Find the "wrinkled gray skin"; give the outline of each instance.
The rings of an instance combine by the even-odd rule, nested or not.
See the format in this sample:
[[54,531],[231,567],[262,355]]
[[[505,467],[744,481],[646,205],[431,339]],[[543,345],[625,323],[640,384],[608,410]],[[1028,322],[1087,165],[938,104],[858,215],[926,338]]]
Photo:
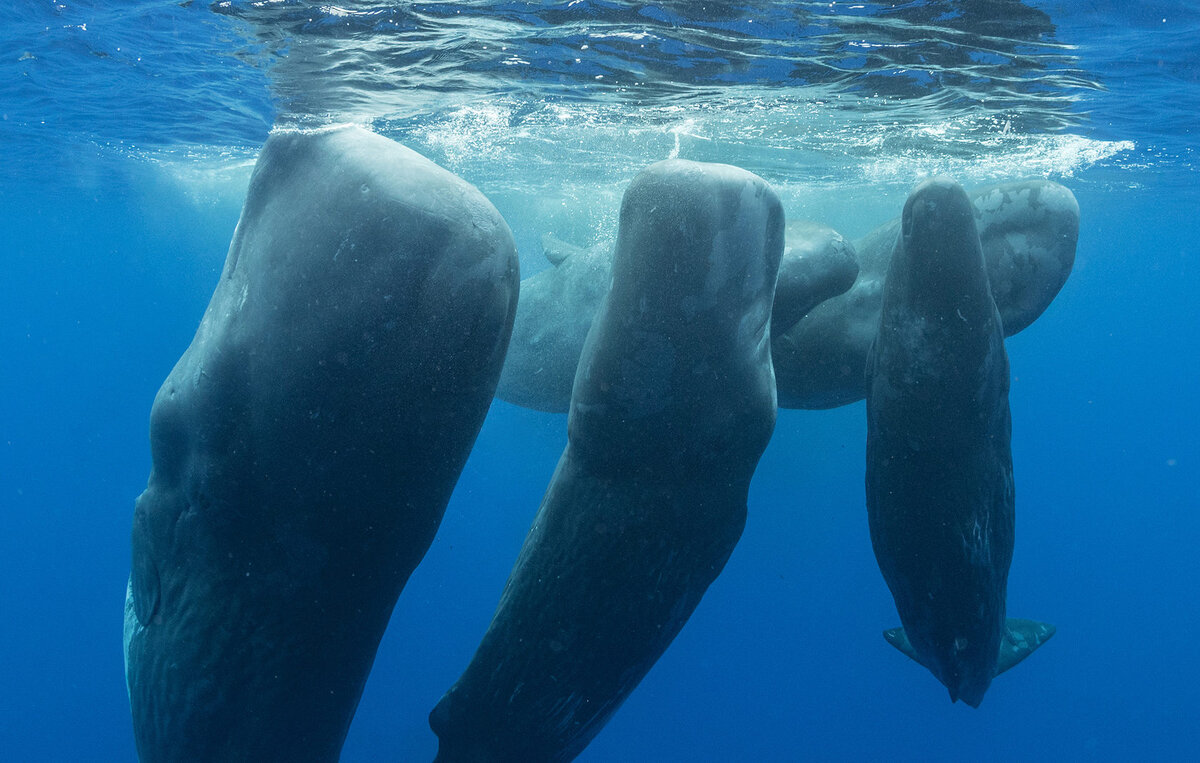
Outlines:
[[611,288],[589,333],[574,386],[568,422],[568,442],[488,630],[466,671],[433,710],[429,720],[440,741],[437,761],[563,761],[573,759],[597,733],[672,641],[728,558],[745,525],[748,484],[775,424],[775,395],[768,343],[772,298],[783,242],[783,213],[778,199],[762,179],[731,166],[672,160],[655,164],[636,177],[623,197]]
[[880,318],[867,362],[867,439],[866,498],[871,539],[879,566],[895,601],[904,632],[888,631],[888,640],[929,669],[948,689],[951,698],[978,707],[994,675],[1022,659],[1054,632],[1052,627],[1029,621],[1006,620],[1006,582],[1013,551],[1015,518],[1013,473],[1010,447],[1009,368],[1000,313],[993,298],[970,198],[954,181],[939,177],[921,184],[908,198],[884,283]]
[[139,755],[143,761],[334,761],[338,754],[396,598],[429,545],[493,396],[515,312],[519,276],[511,233],[493,206],[473,187],[392,141],[354,127],[303,134],[274,132],[261,152],[219,283],[194,339],[159,391],[151,413],[152,472],[134,512],[132,570],[125,612],[126,676]]
[[[1061,185],[1042,179],[988,187],[971,193],[974,214],[994,300],[999,308],[1005,336],[1012,336],[1030,325],[1049,305],[1069,276],[1074,260],[1079,224],[1079,209],[1072,193]],[[823,303],[787,331],[773,336],[772,347],[781,407],[818,409],[835,407],[857,401],[865,396],[863,371],[868,350],[878,323],[882,287],[901,222],[893,219],[856,243],[861,272],[852,289]]]
[[[612,276],[612,247],[608,241],[585,250],[547,236],[543,237],[544,253],[555,266],[524,280],[512,340],[497,393],[500,398],[517,405],[552,412],[567,412],[577,364],[591,322],[609,287]],[[834,230],[815,223],[800,221],[787,223],[785,248],[780,265],[772,322],[773,335],[790,328],[818,304],[849,289],[859,273],[854,247]]]
[[[851,246],[833,230],[806,223],[790,223],[774,309],[781,317],[772,322],[773,355],[780,407],[818,409],[845,405],[864,398],[863,368],[878,319],[881,288],[900,223],[893,219]],[[1001,312],[1006,336],[1022,331],[1045,310],[1065,282],[1073,265],[1079,222],[1079,208],[1069,189],[1050,181],[1032,180],[985,188],[972,193],[981,240],[995,299]],[[498,392],[502,399],[522,406],[556,412],[566,412],[575,365],[592,316],[608,286],[610,272],[607,246],[567,253],[574,248],[551,241],[546,254],[563,264],[529,278],[523,285],[516,326]],[[818,276],[812,287],[789,288],[789,263],[807,264]],[[857,267],[847,258],[857,252]],[[818,251],[824,256],[810,259]]]

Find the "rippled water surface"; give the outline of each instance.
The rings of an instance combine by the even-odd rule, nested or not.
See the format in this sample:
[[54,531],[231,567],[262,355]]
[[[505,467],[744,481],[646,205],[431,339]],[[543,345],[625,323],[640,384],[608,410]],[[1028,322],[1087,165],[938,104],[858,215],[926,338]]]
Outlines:
[[[47,131],[135,151],[176,153],[256,148],[273,122],[359,121],[412,143],[464,172],[500,174],[541,165],[559,166],[567,177],[607,170],[620,174],[667,154],[734,160],[781,180],[901,181],[938,169],[986,175],[1069,174],[1094,164],[1189,166],[1193,159],[1186,131],[1198,118],[1195,85],[1196,19],[1165,4],[974,2],[751,3],[625,2],[514,3],[455,2],[325,4],[284,0],[159,3],[56,3],[22,0],[7,12],[7,37],[21,49],[4,86],[10,127],[44,139]],[[915,173],[894,170],[896,160],[918,167]]]

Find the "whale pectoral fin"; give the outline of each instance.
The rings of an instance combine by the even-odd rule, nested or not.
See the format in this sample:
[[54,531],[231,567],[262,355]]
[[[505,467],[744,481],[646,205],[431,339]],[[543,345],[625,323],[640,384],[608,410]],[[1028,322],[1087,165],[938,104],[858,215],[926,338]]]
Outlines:
[[1015,618],[1007,618],[996,669],[996,676],[1015,666],[1054,635],[1056,631],[1055,626],[1031,620]]
[[544,256],[555,266],[559,265],[572,255],[585,250],[581,247],[570,244],[559,239],[551,233],[547,232],[542,235],[541,240]]
[[922,661],[915,651],[902,627],[897,627],[882,632],[886,641],[914,661],[930,670],[928,665]]

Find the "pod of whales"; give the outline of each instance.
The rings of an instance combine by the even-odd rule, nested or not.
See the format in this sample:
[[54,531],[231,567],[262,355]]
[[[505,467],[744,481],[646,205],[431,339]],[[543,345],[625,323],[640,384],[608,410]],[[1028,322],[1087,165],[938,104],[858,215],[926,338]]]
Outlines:
[[993,677],[1023,659],[1054,633],[1052,625],[1006,618],[1006,588],[1014,541],[1014,487],[1010,445],[1009,374],[1001,312],[997,308],[970,198],[955,182],[940,177],[921,184],[907,199],[882,288],[880,316],[867,364],[867,433],[866,494],[871,540],[879,566],[893,596],[903,628],[886,632],[888,641],[926,667],[948,688],[951,698],[978,707]]
[[403,146],[355,127],[309,133],[274,132],[262,150],[219,283],[191,344],[158,392],[151,414],[152,472],[134,510],[132,567],[125,612],[126,676],[139,755],[143,761],[336,761],[395,600],[430,543],[493,396],[515,313],[519,279],[512,235],[496,210],[476,189]]
[[952,698],[978,707],[993,677],[1017,664],[1054,634],[1054,626],[1005,616],[1015,526],[1005,337],[1028,326],[1052,300],[1071,271],[1079,212],[1068,190],[1045,180],[1006,184],[967,195],[953,180],[929,180],[910,194],[901,216],[853,245],[828,227],[784,220],[779,198],[761,178],[732,166],[672,160],[653,165],[634,178],[623,199],[616,245],[579,249],[547,237],[542,244],[554,267],[520,284],[512,235],[494,207],[473,187],[398,144],[354,127],[311,132],[274,132],[262,150],[219,284],[191,344],[160,389],[151,412],[152,472],[134,511],[132,568],[124,607],[126,676],[139,755],[145,761],[336,760],[397,596],[429,546],[493,395],[552,411],[569,399],[568,441],[487,631],[467,668],[429,714],[441,761],[567,761],[582,752],[672,642],[728,559],[745,526],[748,485],[774,427],[777,401],[816,409],[867,397],[866,495],[872,546],[903,623],[884,637],[946,684]]
[[774,427],[776,408],[769,345],[771,306],[785,230],[780,202],[762,179],[731,166],[672,160],[653,165],[635,178],[623,197],[610,289],[590,329],[574,383],[565,449],[482,642],[466,670],[429,715],[439,739],[438,761],[569,761],[586,746],[673,640],[729,557],[745,525],[748,484]]
[[[884,224],[852,246],[833,230],[809,223],[789,223],[772,328],[772,350],[780,407],[817,409],[835,407],[863,399],[865,392],[863,369],[879,315],[882,282],[900,223],[897,219]],[[1069,276],[1074,260],[1079,222],[1078,206],[1069,189],[1050,181],[1032,180],[987,187],[971,194],[993,294],[1003,318],[1006,335],[1013,335],[1030,325],[1049,305]],[[611,249],[604,245],[583,251],[550,240],[545,251],[555,266],[524,281],[513,337],[497,396],[517,405],[554,412],[566,412],[574,373],[588,327],[610,280]],[[795,281],[790,274],[795,267],[805,275]]]

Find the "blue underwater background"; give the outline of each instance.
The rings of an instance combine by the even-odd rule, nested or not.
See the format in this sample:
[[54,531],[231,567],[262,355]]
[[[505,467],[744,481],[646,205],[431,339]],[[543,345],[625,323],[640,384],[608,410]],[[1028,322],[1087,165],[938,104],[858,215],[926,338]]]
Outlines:
[[[1082,217],[1075,269],[1058,298],[1032,327],[1009,339],[1018,540],[1008,588],[1009,615],[1053,622],[1059,633],[1031,659],[996,680],[979,710],[949,702],[944,687],[880,638],[898,619],[870,549],[863,496],[864,404],[823,411],[783,410],[751,488],[748,526],[731,560],[672,646],[582,756],[581,761],[994,760],[1191,760],[1200,748],[1200,435],[1200,171],[1200,12],[1191,2],[625,3],[504,3],[96,2],[14,0],[0,10],[0,363],[0,760],[125,761],[136,758],[122,669],[121,630],[133,502],[149,475],[148,416],[154,393],[190,340],[222,267],[255,154],[272,125],[358,121],[407,144],[478,186],[504,214],[516,236],[525,277],[545,266],[537,239],[545,231],[584,245],[612,235],[621,190],[641,167],[668,156],[740,164],[776,186],[789,215],[820,220],[855,238],[897,214],[909,189],[929,173],[949,173],[969,188],[1002,180],[1047,176],[1074,190]],[[495,401],[429,553],[399,600],[344,749],[344,761],[430,760],[437,746],[425,716],[466,665],[488,621],[566,438],[565,418]]]

